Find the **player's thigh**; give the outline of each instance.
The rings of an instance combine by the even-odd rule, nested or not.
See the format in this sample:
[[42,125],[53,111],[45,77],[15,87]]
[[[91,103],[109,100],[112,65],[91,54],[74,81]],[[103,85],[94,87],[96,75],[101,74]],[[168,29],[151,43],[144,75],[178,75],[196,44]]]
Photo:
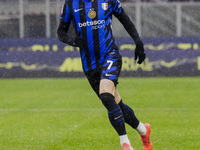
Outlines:
[[101,72],[100,71],[96,69],[97,70],[88,71],[90,72],[85,72],[85,74],[92,88],[95,92],[97,95],[98,97],[99,95],[99,88],[101,76]]
[[102,79],[100,82],[100,89],[99,94],[106,93],[111,93],[113,96],[115,92],[115,86],[113,82],[114,81],[112,81],[108,79]]
[[121,97],[117,89],[112,81],[107,79],[104,79],[100,81],[100,94],[103,93],[112,93],[110,94],[114,95],[116,103],[119,104],[120,100],[121,102]]
[[121,97],[117,89],[118,88],[115,88],[115,92],[114,95],[116,103],[119,104],[120,100],[121,102]]
[[115,50],[113,50],[106,58],[104,62],[102,63],[101,68],[101,74],[100,89],[100,93],[104,93],[106,92],[110,93],[114,95],[115,93],[115,89],[118,83],[118,80],[121,69],[122,62],[121,55]]

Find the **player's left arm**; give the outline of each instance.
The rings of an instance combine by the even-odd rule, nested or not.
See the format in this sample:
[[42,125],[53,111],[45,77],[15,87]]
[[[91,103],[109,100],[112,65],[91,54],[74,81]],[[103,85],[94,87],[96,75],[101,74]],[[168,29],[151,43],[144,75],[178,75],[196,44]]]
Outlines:
[[113,0],[114,4],[113,6],[114,8],[114,14],[122,24],[126,30],[132,38],[134,41],[136,45],[135,54],[135,61],[138,57],[139,58],[138,63],[140,64],[145,60],[146,56],[146,55],[143,42],[142,41],[135,26],[128,16],[125,12],[123,8],[121,6],[120,2],[117,0]]

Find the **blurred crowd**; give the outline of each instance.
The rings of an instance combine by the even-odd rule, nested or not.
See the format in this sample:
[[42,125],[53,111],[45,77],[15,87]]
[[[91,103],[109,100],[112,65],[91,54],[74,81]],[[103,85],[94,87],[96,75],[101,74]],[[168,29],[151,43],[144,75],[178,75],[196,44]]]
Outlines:
[[[122,2],[200,2],[200,0],[119,0]],[[0,0],[0,2],[17,2],[20,0]],[[24,2],[28,1],[29,2],[37,2],[42,0],[24,0]],[[58,1],[56,0],[50,0],[53,1]],[[61,0],[59,1],[63,1],[65,0]]]
[[119,0],[122,2],[139,2],[137,1],[144,2],[200,2],[200,0]]
[[[119,0],[122,2],[200,2],[200,0]],[[0,0],[0,2],[17,2],[20,0]],[[29,2],[39,2],[42,0],[23,0],[24,2],[28,1]],[[56,0],[50,0],[53,1],[58,1]],[[65,0],[61,0],[59,1],[63,1]]]

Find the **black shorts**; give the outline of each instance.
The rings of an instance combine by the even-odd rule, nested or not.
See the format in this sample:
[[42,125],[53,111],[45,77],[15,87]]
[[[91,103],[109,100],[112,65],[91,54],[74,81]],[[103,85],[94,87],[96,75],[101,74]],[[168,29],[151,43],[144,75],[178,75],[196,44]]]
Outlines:
[[100,80],[103,79],[108,79],[114,82],[114,85],[117,86],[118,82],[118,78],[120,74],[122,64],[122,60],[121,56],[118,51],[119,50],[112,50],[107,56],[104,61],[100,64],[101,65],[93,70],[85,72],[85,74],[89,82],[93,89],[99,97],[99,90]]

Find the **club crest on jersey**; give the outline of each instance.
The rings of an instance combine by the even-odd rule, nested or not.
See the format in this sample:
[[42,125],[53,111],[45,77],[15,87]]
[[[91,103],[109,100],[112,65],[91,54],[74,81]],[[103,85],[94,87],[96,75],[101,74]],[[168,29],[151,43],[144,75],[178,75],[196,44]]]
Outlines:
[[108,3],[102,3],[102,8],[105,10],[109,9],[108,8]]
[[92,10],[88,13],[88,17],[92,19],[96,17],[96,12],[93,10]]

